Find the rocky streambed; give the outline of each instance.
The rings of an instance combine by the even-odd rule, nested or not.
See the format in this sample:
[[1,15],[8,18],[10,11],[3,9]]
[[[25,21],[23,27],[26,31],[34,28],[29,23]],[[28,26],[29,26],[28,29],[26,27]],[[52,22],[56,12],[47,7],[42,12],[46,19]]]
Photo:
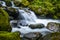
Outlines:
[[[0,10],[0,31],[3,31],[3,32],[1,32],[0,33],[0,39],[2,40],[6,39],[7,40],[60,40],[59,36],[60,38],[60,20],[46,19],[38,19],[34,12],[32,11],[28,8],[22,7],[18,7],[14,6],[13,2],[14,3],[12,0],[11,3],[13,5],[9,6],[8,5],[6,6],[4,1],[1,2],[4,4],[1,5]],[[7,31],[9,32],[4,32],[4,31]],[[10,23],[9,24],[9,22],[10,22]],[[8,37],[5,37],[6,36]]]

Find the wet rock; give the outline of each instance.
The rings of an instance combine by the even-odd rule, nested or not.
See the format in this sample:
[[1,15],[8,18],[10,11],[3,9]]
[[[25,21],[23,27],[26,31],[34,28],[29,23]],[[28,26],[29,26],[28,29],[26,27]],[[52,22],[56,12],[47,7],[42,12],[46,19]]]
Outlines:
[[14,1],[15,6],[19,7],[20,6],[24,6],[18,1]]
[[12,32],[14,33],[10,32],[0,31],[0,40],[22,40],[20,38],[20,34],[17,32]]
[[23,39],[26,40],[24,39],[29,40],[37,40],[41,39],[42,40],[42,36],[41,33],[37,32],[30,32],[32,33],[28,33],[24,35]]
[[43,37],[43,40],[60,40],[60,32],[54,32],[56,33],[52,33],[47,35]]
[[60,24],[58,23],[51,22],[49,23],[48,23],[46,28],[47,28],[52,31],[56,32],[60,32]]
[[0,31],[11,31],[11,27],[9,21],[9,17],[8,13],[1,8],[0,9]]
[[8,7],[12,6],[11,0],[4,0],[6,4]]
[[44,24],[32,24],[28,26],[33,29],[39,28],[41,28],[45,27]]
[[0,7],[2,7],[2,2],[0,2]]
[[19,15],[18,11],[14,8],[10,7],[6,7],[5,11],[7,11],[10,17],[10,19],[18,19],[18,15]]

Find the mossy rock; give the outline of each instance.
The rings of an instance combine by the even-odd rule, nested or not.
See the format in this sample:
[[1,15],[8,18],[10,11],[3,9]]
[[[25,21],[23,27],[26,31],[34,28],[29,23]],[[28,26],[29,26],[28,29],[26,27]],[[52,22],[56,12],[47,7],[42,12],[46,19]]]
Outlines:
[[15,33],[10,32],[0,31],[0,40],[20,40],[20,34],[17,32],[13,32]]
[[54,32],[60,32],[60,23],[50,22],[48,23],[46,28]]
[[[9,15],[10,19],[13,19],[17,20],[19,15],[18,9],[17,11],[16,9],[11,7],[7,7],[5,10]],[[11,17],[12,17],[13,18],[11,18]]]
[[43,40],[60,40],[60,32],[56,32],[54,33],[49,34],[45,36],[44,36]]
[[20,7],[22,6],[23,7],[28,7],[32,10],[38,15],[40,16],[44,15],[46,18],[59,19],[60,19],[60,14],[59,16],[60,12],[60,0],[14,0],[16,1],[15,4]]
[[3,0],[5,1],[7,6],[12,6],[11,1],[12,0]]
[[60,12],[59,9],[60,11],[60,1],[58,0],[34,0],[30,2],[30,5],[28,5],[29,9],[30,7],[32,11],[33,10],[37,15],[41,16],[42,15],[46,16],[46,18],[59,19],[60,19],[60,14],[59,16]]
[[9,21],[9,17],[8,13],[1,8],[0,9],[0,31],[11,31],[11,29]]
[[36,0],[30,3],[32,4],[27,7],[31,8],[31,10],[36,11],[34,12],[38,15],[44,15],[42,14],[46,15],[50,12],[47,11],[53,12],[52,11],[54,12],[53,8],[54,8],[52,4],[49,2],[42,2],[39,0],[36,1]]
[[25,0],[23,2],[22,0],[22,4],[25,6],[28,6],[30,4],[29,1]]
[[14,1],[15,5],[20,7],[20,6],[24,7],[22,6],[27,6],[31,3],[29,1],[25,0],[16,0]]

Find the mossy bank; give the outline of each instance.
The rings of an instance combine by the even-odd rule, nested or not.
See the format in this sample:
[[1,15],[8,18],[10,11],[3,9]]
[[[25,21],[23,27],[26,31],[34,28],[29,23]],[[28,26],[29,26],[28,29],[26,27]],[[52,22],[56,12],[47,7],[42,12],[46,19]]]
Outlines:
[[8,13],[1,8],[0,9],[0,31],[11,31],[11,25],[10,27],[9,17]]
[[60,33],[58,32],[54,32],[56,33],[47,34],[49,35],[44,36],[43,40],[60,40]]
[[17,32],[12,33],[10,32],[0,31],[0,40],[20,40],[20,36],[18,35],[21,35]]
[[60,0],[23,0],[25,1],[22,0],[18,1],[20,0],[15,0],[15,5],[19,6],[19,7],[23,6],[21,7],[28,7],[36,13],[37,15],[42,16],[43,15],[48,18],[59,19],[60,19],[60,10],[59,12],[60,8]]

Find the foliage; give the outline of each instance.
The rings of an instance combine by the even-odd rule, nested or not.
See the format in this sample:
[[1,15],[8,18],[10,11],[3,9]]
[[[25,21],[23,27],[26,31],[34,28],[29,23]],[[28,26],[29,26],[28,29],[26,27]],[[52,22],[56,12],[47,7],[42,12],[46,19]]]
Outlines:
[[12,0],[3,0],[5,1],[7,6],[12,6],[11,1]]
[[52,33],[45,36],[44,37],[43,39],[46,40],[60,40],[59,36],[60,38],[60,33],[58,32],[54,32],[56,33]]
[[30,4],[29,1],[25,0],[16,0],[14,1],[16,6],[22,6],[20,5],[27,6]]
[[[60,10],[59,12],[60,8],[60,0],[14,0],[16,1],[13,0],[16,6],[22,7],[20,6],[24,7],[28,7],[32,10],[38,15],[43,15],[50,18],[56,19],[60,19]],[[9,1],[7,0],[5,0],[7,1]],[[9,0],[10,1],[12,0]],[[58,14],[59,14],[59,15],[58,16]]]
[[9,16],[7,12],[5,12],[1,7],[0,10],[0,31],[11,31],[11,28],[9,22]]
[[32,1],[31,1],[29,6],[27,7],[31,8],[31,10],[35,11],[35,13],[39,15],[43,15],[47,17],[49,17],[50,14],[51,18],[57,19],[60,19],[59,16],[60,18],[60,15],[57,14],[60,14],[60,10],[59,12],[60,8],[60,0],[34,0]]
[[18,35],[21,35],[17,32],[12,33],[10,32],[0,31],[0,40],[20,40],[20,36]]

